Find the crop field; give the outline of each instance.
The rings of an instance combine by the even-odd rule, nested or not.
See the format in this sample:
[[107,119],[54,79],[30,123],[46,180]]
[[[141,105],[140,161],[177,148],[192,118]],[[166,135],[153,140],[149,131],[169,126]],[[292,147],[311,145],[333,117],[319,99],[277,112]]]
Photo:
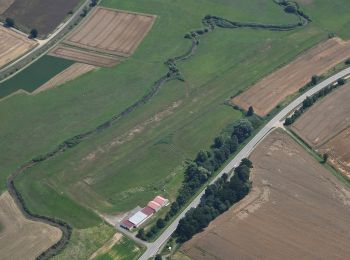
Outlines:
[[74,62],[67,60],[55,57],[47,56],[43,56],[43,57],[34,62],[32,65],[26,68],[11,78],[4,82],[0,83],[0,100],[20,90],[23,90],[30,93],[41,86],[53,77],[59,73],[63,71],[73,64]]
[[24,217],[7,191],[0,196],[0,221],[3,225],[3,229],[0,233],[0,244],[1,252],[0,259],[33,259],[56,242],[61,238],[61,231],[58,229],[49,225],[28,220]]
[[29,31],[34,28],[38,30],[39,34],[43,36],[48,34],[54,30],[64,19],[68,14],[69,12],[74,10],[77,6],[81,0],[44,0],[46,1],[38,0],[15,0],[6,10],[2,15],[4,17],[9,17],[14,19],[16,24],[22,29]]
[[323,259],[346,259],[350,253],[348,245],[350,241],[350,225],[348,218],[350,211],[350,190],[346,189],[339,181],[290,137],[280,129],[271,133],[257,148],[251,156],[254,167],[252,176],[253,188],[249,195],[228,211],[213,221],[205,231],[197,235],[182,247],[181,251],[193,259]]
[[69,46],[62,45],[58,45],[51,51],[50,51],[49,55],[70,60],[79,62],[93,65],[94,66],[107,67],[111,67],[117,64],[122,60],[119,58],[114,57],[100,54],[91,52],[84,50],[73,48]]
[[69,67],[52,78],[48,81],[32,92],[33,94],[37,94],[41,92],[55,87],[63,84],[80,76],[93,70],[98,68],[92,65],[80,63],[75,63]]
[[0,15],[4,13],[14,2],[16,0],[2,0],[0,4]]
[[37,43],[36,41],[28,39],[27,37],[12,30],[1,26],[0,29],[0,68],[7,64],[24,54],[33,48],[34,48]]
[[259,81],[242,94],[232,99],[232,103],[233,103],[247,110],[248,110],[249,106],[253,106],[254,110],[258,115],[265,116],[274,108],[287,97],[295,92],[308,83],[313,75],[321,75],[339,63],[350,57],[350,41],[344,41],[338,38],[332,38],[318,45],[299,56],[299,57],[290,63]]
[[314,105],[297,120],[292,126],[292,130],[296,133],[309,145],[321,154],[328,153],[330,157],[330,162],[336,166],[344,175],[350,176],[350,142],[349,138],[350,116],[350,106],[349,102],[350,94],[350,83],[348,83],[332,93],[322,100]]
[[86,20],[65,39],[64,43],[86,49],[128,57],[132,54],[151,28],[154,22],[155,17],[152,15],[134,13],[99,7],[94,9]]
[[[185,81],[171,81],[163,85],[153,97],[129,113],[124,113],[117,123],[51,159],[27,171],[14,181],[32,212],[58,217],[67,221],[77,230],[94,229],[102,222],[91,209],[108,214],[127,211],[137,205],[143,205],[156,194],[161,193],[170,198],[175,196],[183,177],[183,164],[186,159],[192,159],[200,149],[208,149],[213,139],[226,125],[242,118],[241,113],[224,104],[227,99],[293,59],[302,52],[327,38],[327,26],[332,26],[334,32],[343,29],[343,25],[350,21],[349,12],[325,13],[322,28],[316,22],[294,31],[283,32],[243,29],[234,30],[217,28],[200,39],[195,55],[185,61],[178,63],[178,67]],[[15,95],[0,102],[0,119],[7,124],[0,124],[0,182],[4,189],[7,176],[25,162],[41,154],[47,153],[68,138],[96,127],[112,117],[123,112],[151,91],[156,81],[169,71],[163,62],[186,52],[191,45],[190,41],[184,38],[185,34],[202,26],[201,21],[205,15],[212,14],[236,21],[282,24],[295,22],[295,17],[285,13],[270,0],[186,0],[186,9],[181,1],[159,0],[104,0],[101,4],[106,7],[127,10],[132,12],[155,14],[157,18],[152,28],[131,57],[117,66],[92,71],[59,87],[42,92],[38,95]],[[335,2],[319,0],[330,9]],[[316,8],[310,10],[310,16],[320,11]],[[335,16],[338,20],[337,26],[330,22]],[[349,1],[343,1],[344,8],[350,6]]]

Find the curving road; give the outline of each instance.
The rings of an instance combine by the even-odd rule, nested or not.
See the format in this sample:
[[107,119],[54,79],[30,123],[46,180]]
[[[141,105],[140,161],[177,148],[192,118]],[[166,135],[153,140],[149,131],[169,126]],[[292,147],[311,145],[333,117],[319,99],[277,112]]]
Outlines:
[[[282,110],[263,127],[247,145],[237,154],[217,176],[212,180],[210,184],[213,183],[225,173],[229,173],[240,163],[242,159],[248,157],[255,148],[274,128],[279,127],[287,116],[293,111],[300,106],[305,98],[312,95],[316,93],[322,89],[335,82],[339,79],[344,77],[350,74],[350,68],[347,68],[323,81],[314,87],[303,94],[292,102],[286,107]],[[183,218],[187,211],[199,204],[201,198],[204,193],[203,190],[191,203],[172,223],[161,235],[157,240],[152,243],[146,243],[147,249],[143,255],[138,259],[142,260],[146,260],[156,255],[159,250],[165,243],[169,238],[176,228],[181,218]]]

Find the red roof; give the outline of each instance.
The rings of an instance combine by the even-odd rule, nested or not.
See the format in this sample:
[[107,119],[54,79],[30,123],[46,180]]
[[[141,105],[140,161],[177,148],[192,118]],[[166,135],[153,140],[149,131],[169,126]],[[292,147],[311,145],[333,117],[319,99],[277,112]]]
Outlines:
[[156,211],[160,209],[161,207],[161,205],[153,201],[150,201],[147,206],[148,206]]
[[164,198],[160,196],[156,196],[153,201],[159,204],[160,205],[164,205],[166,203],[166,199],[164,199]]
[[123,221],[122,222],[122,226],[129,228],[129,229],[134,227],[134,224],[127,219]]
[[142,212],[148,216],[152,215],[153,213],[154,215],[155,210],[148,206],[147,206],[141,210]]

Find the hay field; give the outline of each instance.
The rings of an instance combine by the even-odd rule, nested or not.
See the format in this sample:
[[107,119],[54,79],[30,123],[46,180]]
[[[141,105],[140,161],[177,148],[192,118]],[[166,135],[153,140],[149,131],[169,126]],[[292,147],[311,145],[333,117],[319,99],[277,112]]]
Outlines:
[[332,93],[322,100],[316,103],[293,124],[291,128],[296,133],[309,145],[318,152],[322,154],[327,152],[330,156],[330,162],[344,174],[350,178],[350,142],[349,138],[350,116],[350,83],[348,83]]
[[34,47],[37,43],[33,40],[28,39],[27,37],[7,28],[1,27],[0,28],[0,67],[2,67],[8,63],[14,60],[27,52]]
[[75,61],[101,67],[111,67],[119,63],[120,59],[119,58],[105,55],[87,51],[88,50],[84,50],[73,48],[69,46],[61,45],[57,45],[54,49],[50,51],[49,55],[74,61]]
[[0,196],[0,221],[4,227],[0,235],[0,259],[33,259],[56,242],[61,238],[61,230],[43,223],[31,221],[25,218],[24,217],[7,191]]
[[51,88],[64,84],[64,83],[74,79],[86,73],[95,69],[96,69],[96,67],[92,65],[80,63],[75,63],[63,71],[56,75],[38,88],[34,91],[31,93],[34,94],[34,95]]
[[284,66],[256,83],[246,91],[232,99],[231,102],[247,110],[249,106],[253,106],[256,113],[261,116],[265,116],[274,108],[287,97],[295,92],[309,82],[313,75],[320,75],[326,72],[340,62],[350,57],[350,41],[344,41],[338,38],[332,38],[312,48],[301,55],[289,64]]
[[1,0],[0,3],[0,15],[4,13],[14,2],[16,0]]
[[253,189],[249,195],[238,204],[212,222],[209,227],[184,245],[181,250],[193,259],[338,259],[346,259],[350,254],[350,223],[348,219],[350,212],[350,190],[346,189],[337,179],[287,135],[279,129],[270,134],[253,153],[251,157],[254,167],[252,178],[253,184]]
[[128,57],[132,54],[151,28],[154,22],[155,16],[146,14],[141,14],[100,7],[94,9],[87,19],[75,30],[66,38],[65,43],[71,45],[86,49]]

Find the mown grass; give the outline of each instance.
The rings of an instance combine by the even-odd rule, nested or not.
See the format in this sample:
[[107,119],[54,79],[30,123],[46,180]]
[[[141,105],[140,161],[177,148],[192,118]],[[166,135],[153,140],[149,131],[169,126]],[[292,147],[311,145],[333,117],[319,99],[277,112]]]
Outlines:
[[39,59],[31,65],[8,80],[0,84],[0,99],[5,97],[19,90],[24,90],[28,92],[32,92],[46,82],[51,78],[64,70],[75,62],[71,61],[46,55]]
[[[143,205],[157,193],[173,197],[181,181],[183,172],[179,170],[185,159],[192,159],[199,150],[207,148],[225,125],[240,118],[242,114],[225,105],[224,101],[292,59],[298,54],[328,36],[324,29],[315,24],[311,24],[305,28],[290,32],[276,32],[240,29],[234,30],[217,29],[212,33],[202,38],[196,56],[178,65],[187,81],[183,82],[173,81],[163,87],[159,94],[147,104],[128,115],[111,128],[27,172],[16,181],[22,194],[30,209],[38,213],[62,218],[76,227],[94,226],[99,222],[94,213],[86,214],[86,208],[111,213],[129,210],[138,204]],[[166,0],[161,1],[151,0],[106,0],[101,3],[109,7],[156,14],[157,20],[150,34],[132,58],[114,68],[92,72],[62,86],[42,93],[34,97],[23,95],[14,96],[0,103],[0,116],[6,124],[0,124],[0,143],[1,151],[0,179],[3,185],[8,174],[22,163],[39,154],[46,152],[65,139],[95,126],[124,109],[147,92],[150,86],[167,70],[163,63],[166,59],[183,53],[190,43],[182,37],[191,29],[200,27],[202,17],[207,14],[219,15],[233,20],[272,23],[292,23],[294,18],[284,13],[269,0],[260,1],[229,0],[189,0],[185,2]],[[325,20],[337,15],[326,13]],[[342,15],[342,21],[350,20],[347,15]],[[175,103],[179,105],[175,108],[167,109]]]
[[124,237],[114,245],[109,251],[94,258],[96,260],[111,260],[115,259],[124,260],[135,260],[139,258],[143,252],[143,251],[140,247],[136,246],[134,242],[128,238]]

